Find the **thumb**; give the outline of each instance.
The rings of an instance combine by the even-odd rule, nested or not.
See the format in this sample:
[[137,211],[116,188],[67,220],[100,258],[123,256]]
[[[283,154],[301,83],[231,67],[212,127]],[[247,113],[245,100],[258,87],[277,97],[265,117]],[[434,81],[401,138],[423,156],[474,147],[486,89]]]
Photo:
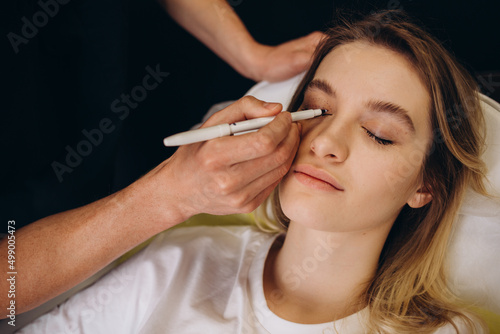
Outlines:
[[261,101],[252,96],[245,96],[234,103],[211,116],[203,125],[202,127],[212,126],[225,123],[232,123],[260,117],[273,116],[277,114],[282,110],[282,105],[278,103]]

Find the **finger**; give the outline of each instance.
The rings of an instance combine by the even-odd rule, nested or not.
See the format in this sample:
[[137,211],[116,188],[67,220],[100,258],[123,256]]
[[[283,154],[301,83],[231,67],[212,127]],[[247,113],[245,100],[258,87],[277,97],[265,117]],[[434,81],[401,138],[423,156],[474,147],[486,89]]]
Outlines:
[[245,96],[234,103],[211,116],[201,127],[206,127],[226,123],[231,123],[245,120],[260,117],[264,117],[276,115],[278,113],[282,110],[282,105],[278,103],[267,102],[259,100],[252,96]]
[[273,121],[256,132],[239,136],[225,137],[214,140],[206,144],[214,155],[220,157],[227,165],[232,165],[246,161],[250,161],[260,157],[263,157],[273,153],[280,144],[290,133],[290,129],[292,124],[289,112],[282,112]]
[[[285,160],[293,149],[293,142],[289,139],[280,146],[283,139],[276,137],[278,132],[281,132],[280,136],[287,137],[293,136],[298,137],[297,131],[291,132],[288,130],[291,125],[291,117],[289,113],[282,113],[273,121],[266,134],[258,136],[266,139],[260,139],[261,145],[252,140],[250,146],[248,137],[256,137],[254,133],[245,136],[229,137],[224,137],[200,144],[194,144],[182,147],[176,152],[176,156],[178,155],[186,157],[191,152],[197,152],[194,156],[200,169],[212,173],[216,172],[218,183],[223,185],[225,192],[230,193],[245,186],[250,182],[259,176],[273,169]],[[267,156],[274,152],[278,148],[276,156],[269,156],[268,161],[259,160],[257,163],[251,164],[251,161],[257,157],[262,157]],[[238,166],[239,163],[249,161],[244,167]],[[285,130],[272,130],[280,127]]]
[[296,52],[291,55],[293,57],[293,61],[291,62],[291,66],[294,72],[301,72],[307,69],[311,64],[313,60],[313,55],[315,50],[318,45],[326,35],[320,32],[314,32],[302,38],[297,46]]
[[[214,189],[210,192],[224,198],[223,203],[223,211],[213,211],[213,213],[223,214],[241,212],[249,212],[256,208],[274,188],[288,171],[293,160],[298,147],[298,126],[294,125],[292,132],[287,141],[292,142],[292,149],[290,153],[287,147],[288,143],[283,142],[276,152],[266,157],[268,161],[258,161],[255,163],[247,162],[243,163],[244,167],[240,167],[239,163],[235,169],[220,170],[213,184]],[[269,159],[272,161],[278,161],[275,168],[262,170],[257,167],[269,164]],[[280,156],[285,156],[285,159],[274,160],[276,155]]]
[[296,68],[296,70],[304,70],[309,67],[313,60],[313,55],[315,50],[318,45],[326,36],[324,33],[318,32],[316,31],[306,36],[302,37],[299,44],[295,45],[297,46],[296,52],[294,54],[294,59],[293,64]]
[[[247,179],[261,189],[277,180],[280,180],[288,171],[294,159],[300,143],[300,138],[296,129],[298,127],[294,126],[295,129],[292,129],[290,135],[285,138],[276,151],[267,156],[261,157],[254,160],[241,163],[233,167],[234,169],[249,170],[245,174]],[[259,166],[267,166],[267,170],[260,170],[253,168],[248,168],[253,164]]]
[[253,198],[244,206],[240,208],[239,212],[242,213],[249,213],[253,211],[266,200],[275,188],[279,183],[279,181],[277,181],[266,188],[259,193]]
[[249,194],[257,194],[270,185],[280,181],[283,176],[287,173],[293,161],[300,142],[296,125],[291,133],[275,152],[267,156],[259,158],[255,160],[241,163],[232,166],[226,174],[234,181],[234,184],[238,184],[238,192],[243,192]]
[[314,49],[323,39],[327,37],[328,36],[324,33],[317,31],[315,31],[304,37],[307,39],[309,46],[309,47]]
[[[244,197],[238,201],[241,212],[248,212],[252,211],[265,200],[282,179],[288,172],[293,161],[299,145],[297,140],[295,146],[294,144],[293,154],[290,154],[286,161],[272,170],[259,177],[251,182],[245,187],[240,190],[240,192]],[[238,195],[234,197],[238,200]]]
[[316,31],[292,41],[294,43],[295,51],[299,51],[300,50],[305,51],[312,54],[317,46],[323,39],[327,37],[327,35],[321,32],[317,31]]

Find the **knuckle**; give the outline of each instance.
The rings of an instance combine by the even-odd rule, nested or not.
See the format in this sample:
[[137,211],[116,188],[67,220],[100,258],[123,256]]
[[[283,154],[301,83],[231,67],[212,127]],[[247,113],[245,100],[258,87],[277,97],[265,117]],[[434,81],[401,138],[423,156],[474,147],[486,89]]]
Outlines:
[[325,37],[325,34],[321,32],[317,31],[310,33],[308,37],[309,37],[310,40],[312,45],[314,45],[320,41]]
[[246,171],[245,170],[243,166],[239,163],[237,163],[228,167],[227,172],[233,176],[231,177],[245,176]]
[[323,33],[319,31],[315,31],[311,33],[310,32],[310,36],[314,38],[320,38],[324,36],[324,33]]
[[221,160],[220,155],[214,152],[220,152],[219,144],[216,142],[213,143],[206,143],[204,149],[199,152],[198,158],[199,164],[203,170],[210,171],[214,171],[220,168],[221,164],[225,162]]
[[244,206],[241,208],[240,213],[250,213],[254,211],[259,205],[259,203],[255,201],[251,201],[253,202],[248,203]]
[[241,103],[254,103],[259,100],[256,99],[256,98],[250,95],[246,95],[244,96],[240,99]]
[[288,164],[281,164],[276,170],[277,178],[279,179],[286,175],[288,173],[289,169],[290,168]]
[[266,155],[271,153],[274,151],[275,147],[274,141],[271,135],[266,133],[261,133],[256,139],[253,143],[254,149]]
[[238,101],[242,104],[243,107],[249,107],[253,105],[255,105],[258,100],[254,97],[249,95],[247,95],[243,97]]
[[209,201],[217,197],[218,195],[218,188],[216,184],[212,182],[205,184],[202,188],[202,193],[205,195],[197,199],[199,205],[203,206],[201,207],[206,207],[209,203]]
[[277,164],[281,165],[286,163],[289,159],[290,157],[290,153],[289,151],[284,149],[280,149],[274,154],[274,158]]
[[235,186],[235,182],[229,177],[228,177],[227,173],[225,173],[221,175],[218,175],[216,182],[218,186],[220,194],[223,196],[227,196],[231,194],[234,190]]
[[202,156],[200,160],[200,165],[203,170],[208,171],[213,171],[217,168],[218,162],[214,157],[209,155],[204,155],[206,156]]
[[226,183],[224,182],[219,181],[215,184],[217,184],[218,191],[221,196],[228,196],[230,193],[230,191],[229,191]]
[[248,196],[245,194],[240,194],[232,197],[230,201],[231,205],[230,203],[231,206],[239,211],[245,207],[247,203],[248,199]]

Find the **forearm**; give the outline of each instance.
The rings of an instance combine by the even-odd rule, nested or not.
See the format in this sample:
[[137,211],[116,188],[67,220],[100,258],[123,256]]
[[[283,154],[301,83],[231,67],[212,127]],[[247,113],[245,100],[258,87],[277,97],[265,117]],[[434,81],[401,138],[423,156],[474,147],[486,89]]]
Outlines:
[[175,21],[197,38],[241,74],[247,77],[254,79],[253,69],[255,61],[259,58],[258,53],[262,51],[267,47],[256,42],[250,34],[240,19],[233,10],[231,6],[224,0],[162,0],[165,5],[167,11]]
[[[45,218],[31,224],[16,232],[16,312],[22,313],[56,296],[86,279],[127,251],[156,234],[177,224],[198,213],[205,213],[222,215],[252,211],[264,200],[287,172],[292,162],[299,143],[299,133],[297,125],[292,125],[290,113],[280,113],[281,105],[274,103],[267,103],[248,96],[210,117],[204,126],[236,122],[247,119],[277,115],[273,121],[257,132],[235,137],[226,137],[211,141],[182,146],[173,155],[140,179],[121,191],[89,205]],[[0,279],[0,307],[7,307],[9,286],[7,279]],[[0,244],[0,267],[7,268],[7,239]]]
[[[164,209],[161,216],[157,214],[158,210],[148,206],[140,186],[134,184],[129,188],[86,206],[47,217],[31,224],[16,232],[16,295],[15,299],[17,313],[25,312],[60,294],[89,277],[135,246],[172,225],[181,222],[183,218],[174,214],[169,215],[168,207]],[[0,307],[7,307],[8,282],[4,278],[0,284]],[[7,240],[3,239],[0,248],[0,261],[4,267],[7,263]]]

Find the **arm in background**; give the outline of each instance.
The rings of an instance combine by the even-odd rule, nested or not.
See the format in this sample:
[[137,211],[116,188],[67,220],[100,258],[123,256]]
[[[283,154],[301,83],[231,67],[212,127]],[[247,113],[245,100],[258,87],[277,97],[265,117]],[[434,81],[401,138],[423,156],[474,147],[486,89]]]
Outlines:
[[305,70],[309,67],[314,49],[324,35],[319,32],[314,32],[304,37],[286,42],[277,46],[268,46],[256,42],[247,30],[243,23],[226,0],[162,0],[168,13],[175,21],[203,43],[242,75],[256,81],[279,81],[287,79]]

